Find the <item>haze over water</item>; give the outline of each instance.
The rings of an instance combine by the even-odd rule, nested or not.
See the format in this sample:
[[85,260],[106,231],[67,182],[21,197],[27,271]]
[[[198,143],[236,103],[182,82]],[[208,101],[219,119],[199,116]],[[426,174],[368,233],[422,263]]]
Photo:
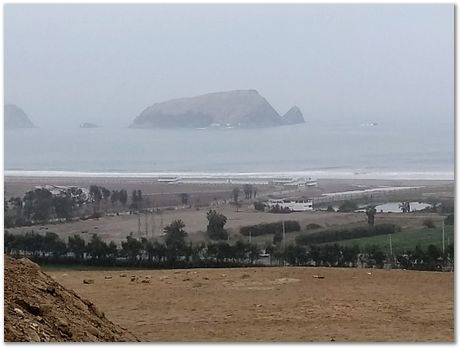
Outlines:
[[[35,171],[110,173],[163,173],[171,172],[216,173],[308,172],[313,176],[372,176],[454,178],[454,4],[332,4],[260,5],[250,4],[189,5],[171,4],[105,5],[79,4],[63,5],[7,4],[5,8],[5,82],[5,102],[16,104],[23,109],[37,128],[5,132],[5,174]],[[281,115],[296,104],[304,114],[307,124],[263,129],[180,130],[126,129],[143,109],[155,103],[177,98],[238,89],[256,89]],[[78,129],[84,121],[103,126],[97,129]],[[360,125],[373,122],[379,123],[374,128]]]
[[319,177],[337,177],[361,175],[388,176],[396,172],[398,177],[409,176],[441,178],[453,178],[454,166],[454,142],[453,129],[445,127],[434,135],[430,129],[416,125],[382,124],[373,127],[357,124],[341,125],[307,124],[261,129],[206,129],[176,130],[107,128],[85,129],[26,129],[5,131],[5,171],[49,171],[110,173],[162,173],[175,172],[198,173],[221,173],[306,172]]

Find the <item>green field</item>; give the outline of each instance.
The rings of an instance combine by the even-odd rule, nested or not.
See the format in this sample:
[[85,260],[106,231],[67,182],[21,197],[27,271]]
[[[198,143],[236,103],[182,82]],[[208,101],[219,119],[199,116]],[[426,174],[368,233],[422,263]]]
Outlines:
[[[404,229],[400,232],[391,235],[393,249],[393,253],[397,253],[409,249],[413,249],[418,245],[425,249],[428,245],[433,244],[442,249],[442,230],[439,226],[435,228],[410,228]],[[379,236],[359,238],[341,241],[336,243],[345,246],[359,245],[360,247],[364,247],[368,245],[379,245],[384,251],[389,252],[389,235],[379,235]],[[445,244],[446,246],[454,241],[454,226],[445,226]]]

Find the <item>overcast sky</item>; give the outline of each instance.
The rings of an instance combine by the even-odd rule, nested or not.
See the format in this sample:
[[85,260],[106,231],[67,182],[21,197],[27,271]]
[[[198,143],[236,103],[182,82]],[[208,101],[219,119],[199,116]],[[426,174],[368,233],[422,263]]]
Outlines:
[[5,103],[14,103],[23,108],[37,126],[73,127],[85,121],[116,127],[126,127],[146,107],[154,103],[174,98],[235,89],[257,89],[282,115],[294,104],[300,107],[309,122],[394,122],[401,119],[417,120],[417,124],[454,124],[454,5],[448,5],[142,5],[5,5]]

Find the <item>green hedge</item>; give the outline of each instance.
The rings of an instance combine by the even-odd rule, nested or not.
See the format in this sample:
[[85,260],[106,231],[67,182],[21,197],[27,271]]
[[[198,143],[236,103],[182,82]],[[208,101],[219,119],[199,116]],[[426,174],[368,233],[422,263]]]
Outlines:
[[[240,233],[245,236],[248,236],[251,232],[251,236],[257,236],[282,232],[282,222],[277,222],[273,223],[265,223],[254,225],[240,227]],[[285,223],[285,232],[289,232],[300,231],[300,225],[298,221],[291,220],[287,220]]]
[[398,225],[390,224],[380,224],[372,228],[365,226],[361,226],[350,229],[342,229],[321,231],[308,234],[300,235],[296,237],[296,243],[303,245],[316,244],[322,243],[335,242],[343,240],[351,239],[374,236],[374,235],[391,234],[400,231],[400,227]]

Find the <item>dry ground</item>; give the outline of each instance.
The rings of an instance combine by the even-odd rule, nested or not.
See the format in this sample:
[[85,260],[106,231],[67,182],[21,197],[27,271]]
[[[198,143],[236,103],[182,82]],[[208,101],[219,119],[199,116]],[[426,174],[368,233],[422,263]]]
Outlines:
[[[42,226],[21,227],[8,229],[10,233],[20,234],[32,231],[43,233],[48,232],[56,233],[65,240],[70,236],[78,234],[85,238],[89,239],[93,233],[98,234],[102,239],[119,243],[123,240],[132,232],[138,237],[138,215],[125,215],[123,216],[111,216],[95,219],[58,224],[49,224]],[[325,226],[367,221],[367,217],[363,213],[353,214],[318,212],[297,212],[286,215],[265,213],[243,208],[237,213],[233,207],[226,205],[215,209],[224,214],[228,219],[225,227],[238,233],[240,226],[262,223],[275,222],[283,220],[297,220],[304,228],[307,223],[315,222]],[[191,234],[192,240],[200,239],[204,236],[193,236],[194,232],[205,231],[208,222],[206,216],[208,209],[183,209],[166,211],[162,214],[163,226],[166,226],[176,219],[182,219],[186,225],[185,230]],[[152,221],[152,214],[148,215],[148,226],[149,236],[159,237],[162,233],[160,215],[156,214]],[[145,237],[145,214],[141,214],[141,233]],[[153,223],[155,227],[152,234]]]
[[[444,273],[391,270],[309,268],[287,268],[213,269],[130,271],[89,271],[49,272],[57,281],[92,301],[104,312],[109,319],[129,330],[143,341],[383,341],[454,341],[454,273]],[[94,279],[94,284],[82,284],[83,279]],[[325,276],[319,280],[315,275]],[[131,282],[131,276],[137,277]]]
[[[299,212],[288,214],[274,214],[256,211],[245,206],[237,212],[233,206],[224,205],[214,209],[224,214],[228,219],[225,227],[234,233],[232,240],[240,238],[239,230],[241,226],[282,221],[283,220],[295,220],[299,222],[303,230],[308,223],[317,223],[324,227],[337,225],[341,226],[350,224],[367,222],[367,216],[363,213],[332,213],[323,211]],[[42,226],[21,227],[8,229],[9,233],[20,234],[33,231],[42,233],[49,232],[57,233],[63,240],[67,241],[68,237],[77,234],[89,241],[93,232],[106,241],[114,241],[119,244],[132,232],[138,237],[138,215],[124,215],[122,216],[109,216],[98,219],[94,219],[57,224],[49,224]],[[186,225],[185,229],[189,234],[192,241],[203,240],[204,235],[197,232],[206,230],[207,222],[206,214],[209,208],[200,210],[190,209],[183,209],[166,211],[162,214],[163,226],[166,226],[176,219],[182,219]],[[386,213],[377,213],[376,218],[376,223],[395,223],[403,227],[412,226],[422,226],[422,222],[427,218],[440,219],[428,213],[398,214]],[[155,214],[154,219],[151,213],[148,217],[148,236],[160,237],[162,233],[160,215]],[[141,234],[145,237],[145,214],[141,214]],[[289,242],[294,240],[296,233],[287,235]],[[274,237],[270,235],[265,238],[260,237],[259,240],[270,240]],[[152,233],[152,224],[155,228]]]

